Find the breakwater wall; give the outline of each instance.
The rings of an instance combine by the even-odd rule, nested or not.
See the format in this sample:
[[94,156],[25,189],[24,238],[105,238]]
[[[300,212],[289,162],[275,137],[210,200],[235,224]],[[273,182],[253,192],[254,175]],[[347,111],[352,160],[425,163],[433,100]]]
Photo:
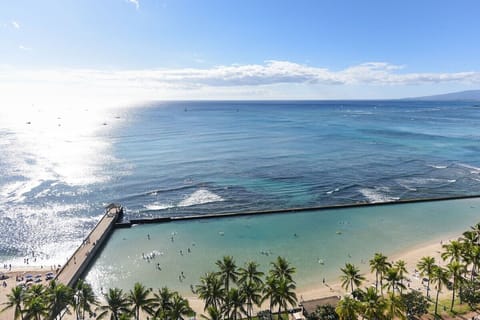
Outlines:
[[95,258],[97,253],[106,242],[114,229],[117,222],[123,218],[123,206],[112,204],[107,207],[104,215],[96,225],[84,239],[81,245],[76,250],[59,271],[56,276],[56,280],[66,285],[73,287],[87,269],[90,264]]
[[360,203],[344,204],[325,206],[308,207],[292,208],[271,210],[251,211],[224,213],[197,215],[176,216],[168,217],[136,218],[123,221],[118,221],[115,225],[116,228],[128,228],[134,225],[139,224],[165,223],[177,221],[182,221],[208,219],[213,219],[230,217],[259,215],[272,214],[292,213],[296,212],[315,211],[329,210],[364,207],[385,206],[398,205],[410,203],[414,203],[438,201],[458,200],[467,199],[480,198],[480,195],[463,195],[459,196],[454,196],[431,198],[409,199],[385,202],[371,203],[364,202]]

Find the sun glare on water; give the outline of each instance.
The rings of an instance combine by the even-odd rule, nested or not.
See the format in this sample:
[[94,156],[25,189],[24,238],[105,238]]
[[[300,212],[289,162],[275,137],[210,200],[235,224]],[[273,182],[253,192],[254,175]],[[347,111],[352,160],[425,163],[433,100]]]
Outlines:
[[[117,161],[109,139],[113,129],[119,125],[123,119],[116,110],[109,108],[89,107],[43,106],[31,105],[27,107],[3,107],[0,111],[0,175],[0,209],[1,217],[5,222],[0,229],[5,238],[17,238],[19,243],[3,242],[0,248],[0,255],[18,255],[23,253],[14,251],[21,247],[26,251],[33,250],[43,254],[44,262],[58,259],[55,255],[65,255],[75,248],[75,242],[84,228],[81,226],[92,222],[92,218],[79,215],[80,211],[89,209],[77,201],[74,197],[89,191],[89,186],[108,181],[110,175],[107,169],[109,163]],[[16,237],[9,237],[9,232],[16,232]],[[65,237],[64,241],[58,241],[58,236]],[[60,247],[51,244],[61,243]]]

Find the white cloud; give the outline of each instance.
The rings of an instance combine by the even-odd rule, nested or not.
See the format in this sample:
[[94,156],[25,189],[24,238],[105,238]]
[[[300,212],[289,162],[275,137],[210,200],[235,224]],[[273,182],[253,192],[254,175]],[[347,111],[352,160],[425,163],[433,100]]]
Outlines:
[[11,23],[12,27],[16,29],[20,29],[20,24],[16,21],[11,21]]
[[127,2],[134,4],[137,10],[138,10],[140,5],[139,0],[127,0]]
[[[466,71],[450,73],[405,73],[405,67],[383,62],[370,62],[352,66],[339,70],[310,66],[287,61],[277,61],[273,60],[258,64],[219,66],[204,68],[151,69],[135,70],[56,69],[30,70],[0,66],[0,92],[10,93],[12,101],[35,97],[39,100],[53,97],[64,98],[70,102],[72,97],[77,97],[79,102],[88,97],[100,98],[111,103],[158,99],[277,99],[300,98],[319,99],[326,98],[385,98],[402,96],[398,92],[402,92],[404,96],[418,95],[420,88],[429,88],[424,94],[430,94],[434,88],[473,88],[480,85],[480,71]],[[31,49],[21,46],[22,51]]]
[[19,45],[19,46],[18,48],[23,51],[30,51],[33,50],[29,47],[27,47],[23,45]]

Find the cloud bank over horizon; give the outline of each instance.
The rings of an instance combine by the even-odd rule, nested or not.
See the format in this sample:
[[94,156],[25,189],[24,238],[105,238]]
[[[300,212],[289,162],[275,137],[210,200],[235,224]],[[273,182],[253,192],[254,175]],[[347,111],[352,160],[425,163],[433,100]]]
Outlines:
[[[351,88],[366,88],[366,95],[357,98],[368,98],[368,88],[389,87],[397,88],[409,86],[450,85],[459,84],[477,87],[480,83],[480,71],[467,71],[446,73],[405,73],[406,67],[384,62],[368,62],[352,66],[339,70],[311,66],[288,61],[269,60],[261,64],[237,64],[204,68],[151,69],[129,70],[63,69],[22,69],[5,66],[0,67],[0,89],[11,100],[24,100],[24,98],[62,98],[77,97],[82,99],[93,98],[118,99],[129,102],[162,99],[237,99],[242,97],[246,99],[305,98],[323,99],[336,98],[352,98],[356,91]],[[337,93],[339,87],[345,92],[345,96],[328,95],[329,90]],[[369,98],[397,98],[398,96],[385,97],[372,96]]]

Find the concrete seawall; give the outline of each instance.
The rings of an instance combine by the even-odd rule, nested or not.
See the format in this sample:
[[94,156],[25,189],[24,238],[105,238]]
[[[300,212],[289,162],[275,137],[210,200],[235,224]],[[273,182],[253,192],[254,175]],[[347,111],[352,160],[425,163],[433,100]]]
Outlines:
[[328,206],[307,207],[299,208],[293,208],[272,210],[252,211],[225,213],[199,215],[177,216],[169,217],[147,218],[132,219],[124,221],[120,221],[115,224],[115,228],[128,228],[133,225],[140,224],[165,223],[176,221],[182,221],[208,219],[242,216],[249,216],[271,214],[277,214],[298,212],[330,210],[363,207],[387,206],[411,203],[456,200],[480,198],[480,195],[464,195],[462,196],[456,196],[433,198],[410,199],[375,203],[362,203],[344,204]]
[[123,213],[123,206],[111,204],[106,208],[106,212],[102,218],[83,241],[82,243],[72,255],[66,263],[60,270],[56,276],[56,280],[68,286],[74,286],[77,281],[86,270],[95,257],[100,248],[105,244],[114,229],[115,225],[120,218],[121,220]]

